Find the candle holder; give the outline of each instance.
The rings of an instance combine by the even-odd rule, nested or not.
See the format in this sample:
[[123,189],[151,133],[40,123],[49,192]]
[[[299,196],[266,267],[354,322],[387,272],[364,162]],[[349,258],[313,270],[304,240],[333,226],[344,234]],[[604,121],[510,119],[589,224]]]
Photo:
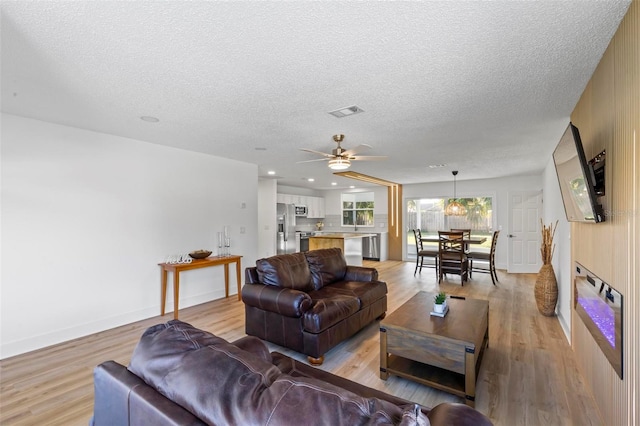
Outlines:
[[225,246],[225,256],[230,256],[230,255],[231,237],[226,237],[225,240],[224,244]]
[[218,257],[222,257],[223,255],[223,244],[224,240],[223,233],[221,232],[217,232],[217,245],[218,249],[217,254]]

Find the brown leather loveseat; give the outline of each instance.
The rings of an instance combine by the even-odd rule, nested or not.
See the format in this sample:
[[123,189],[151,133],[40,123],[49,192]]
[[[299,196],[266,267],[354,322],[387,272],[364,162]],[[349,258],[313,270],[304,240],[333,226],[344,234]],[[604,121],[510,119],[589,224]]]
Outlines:
[[133,354],[128,368],[113,361],[102,363],[94,371],[95,403],[90,426],[120,426],[271,425],[278,426],[301,425],[312,426],[319,425],[344,426],[367,425],[430,425],[484,426],[492,424],[483,414],[463,404],[443,403],[430,409],[331,374],[275,352],[270,353],[264,343],[255,337],[247,336],[233,343],[177,320],[155,325],[144,332]]
[[311,364],[322,364],[326,352],[363,328],[377,318],[383,318],[387,308],[387,287],[385,282],[379,281],[377,269],[347,265],[341,250],[337,247],[299,253],[280,255],[258,260],[255,267],[245,268],[245,284],[242,290],[242,299],[245,304],[246,333],[307,355]]

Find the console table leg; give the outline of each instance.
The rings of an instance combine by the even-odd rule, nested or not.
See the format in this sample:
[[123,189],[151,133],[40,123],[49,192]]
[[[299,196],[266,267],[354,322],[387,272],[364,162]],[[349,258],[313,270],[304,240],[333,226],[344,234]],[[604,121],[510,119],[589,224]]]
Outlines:
[[167,271],[163,268],[162,267],[161,276],[161,315],[162,317],[165,313],[166,303],[167,281]]
[[174,275],[174,319],[178,319],[178,314],[179,306],[178,308],[179,298],[179,272],[175,270]]
[[229,265],[230,264],[226,263],[224,265],[224,269],[225,289],[225,297],[228,298],[229,296]]
[[237,288],[237,295],[239,302],[241,299],[241,262],[239,258],[236,262],[236,268]]

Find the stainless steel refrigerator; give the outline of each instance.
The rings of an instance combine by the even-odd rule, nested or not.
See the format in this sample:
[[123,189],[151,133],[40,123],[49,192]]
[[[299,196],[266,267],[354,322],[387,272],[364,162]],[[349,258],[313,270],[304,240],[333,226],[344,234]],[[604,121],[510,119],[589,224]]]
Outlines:
[[295,206],[292,204],[288,204],[278,203],[277,206],[277,254],[295,253],[295,252],[299,251],[299,243],[296,243],[296,234],[295,229],[296,223]]

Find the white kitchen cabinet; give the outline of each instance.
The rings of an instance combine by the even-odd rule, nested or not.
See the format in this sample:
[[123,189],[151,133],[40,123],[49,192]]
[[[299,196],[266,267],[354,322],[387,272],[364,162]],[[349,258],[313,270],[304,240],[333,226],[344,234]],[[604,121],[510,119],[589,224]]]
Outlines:
[[316,213],[317,207],[316,208],[317,203],[315,201],[317,197],[304,197],[306,198],[305,203],[306,201],[307,211],[307,217],[310,218],[317,218],[317,211]]
[[277,203],[292,204],[293,204],[292,200],[292,196],[288,194],[284,194],[278,193],[277,196]]
[[299,206],[307,206],[307,218],[324,218],[326,213],[325,206],[325,199],[322,197],[317,197],[297,195],[277,193],[277,203],[293,204]]
[[320,197],[307,197],[307,217],[312,218],[325,218],[325,207],[324,198]]

